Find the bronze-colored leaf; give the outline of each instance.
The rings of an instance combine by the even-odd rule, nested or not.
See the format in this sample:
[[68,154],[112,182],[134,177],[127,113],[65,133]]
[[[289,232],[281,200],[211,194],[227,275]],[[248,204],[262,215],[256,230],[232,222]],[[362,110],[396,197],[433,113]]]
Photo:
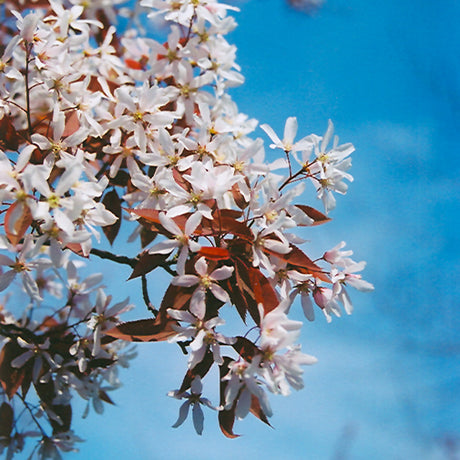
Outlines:
[[214,363],[213,353],[208,349],[201,362],[197,364],[191,369],[188,370],[185,375],[183,381],[179,390],[180,392],[184,392],[188,390],[191,386],[193,380],[196,376],[200,376],[202,378],[208,373]]
[[168,321],[163,324],[154,319],[142,319],[144,320],[139,320],[122,323],[107,331],[104,331],[104,334],[122,340],[136,342],[143,342],[162,341],[166,340],[177,333],[173,328],[175,321]]
[[114,187],[114,189],[106,193],[102,201],[106,209],[114,214],[118,219],[114,224],[102,227],[104,233],[111,245],[112,245],[115,239],[118,234],[121,224],[121,215],[122,213],[121,200]]
[[11,205],[6,212],[4,222],[5,232],[8,239],[13,245],[17,245],[22,239],[33,220],[31,212],[25,201],[17,201]]
[[266,415],[263,411],[261,407],[259,399],[253,394],[251,396],[251,401],[250,412],[262,421],[271,427],[273,426],[270,424]]
[[99,398],[103,401],[109,404],[114,405],[116,405],[110,397],[105,390],[99,389]]
[[217,247],[202,247],[199,251],[199,255],[204,257],[208,260],[217,260],[215,261],[223,260],[227,260],[230,258],[230,254],[228,250],[229,249]]
[[25,367],[18,368],[14,368],[10,365],[13,360],[24,352],[24,349],[19,346],[15,341],[10,341],[4,345],[0,353],[0,382],[8,398],[11,399],[16,393],[23,381],[26,373]]
[[14,418],[14,412],[10,404],[4,401],[0,407],[0,439],[9,439],[13,428]]
[[333,220],[327,216],[314,208],[311,207],[306,205],[296,205],[296,207],[303,211],[309,218],[313,220],[312,226],[320,225],[330,221]]
[[128,279],[133,279],[140,276],[144,275],[152,271],[156,268],[164,263],[169,255],[159,254],[151,254],[147,252],[143,252],[140,256],[138,261],[135,266],[133,271]]
[[[235,415],[236,403],[235,401],[230,409],[226,409],[219,411],[218,417],[219,423],[220,428],[223,434],[227,437],[232,439],[241,436],[233,432],[233,427],[235,420]],[[221,406],[225,406],[225,392],[228,382],[222,379],[228,374],[229,370],[229,363],[232,362],[232,359],[228,357],[224,357],[224,363],[219,366],[220,398],[220,402]]]
[[261,353],[260,349],[251,341],[245,337],[237,336],[236,341],[232,346],[238,353],[242,358],[249,362],[251,362],[254,357],[255,356]]
[[20,138],[11,120],[11,116],[5,115],[0,119],[0,147],[4,150],[11,150],[15,151],[18,149],[19,145]]
[[262,304],[265,314],[269,313],[279,305],[279,301],[278,296],[275,290],[272,286],[269,281],[262,273],[258,268],[253,267],[249,267],[249,270],[248,270],[251,283],[250,285],[253,290],[255,298],[257,304]]
[[64,130],[62,135],[63,137],[67,137],[75,133],[80,128],[80,124],[78,116],[78,112],[75,110],[71,110],[73,111],[66,111],[65,114],[65,125]]
[[301,250],[298,247],[291,245],[291,251],[286,254],[281,254],[273,252],[266,250],[270,253],[275,255],[289,264],[294,267],[301,272],[310,274],[316,278],[321,280],[325,282],[330,282],[330,280],[326,273],[325,274],[321,267],[316,264]]

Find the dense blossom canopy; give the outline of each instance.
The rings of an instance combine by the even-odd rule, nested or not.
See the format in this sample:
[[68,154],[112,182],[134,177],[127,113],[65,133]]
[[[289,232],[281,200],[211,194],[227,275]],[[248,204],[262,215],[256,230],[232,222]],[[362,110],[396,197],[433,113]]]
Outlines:
[[[23,450],[25,437],[38,438],[34,453],[40,458],[59,458],[59,451],[72,450],[80,439],[72,432],[72,397],[83,397],[99,414],[111,400],[107,392],[119,387],[118,369],[136,355],[130,341],[176,341],[189,358],[182,383],[169,395],[183,401],[175,428],[184,422],[191,406],[197,434],[203,433],[203,405],[216,411],[223,434],[234,438],[233,423],[251,413],[267,424],[272,412],[267,393],[286,395],[303,387],[303,366],[315,363],[317,359],[302,352],[298,341],[302,324],[287,317],[297,297],[308,320],[315,319],[315,310],[323,312],[327,321],[353,310],[347,287],[368,291],[374,288],[358,274],[366,263],[353,261],[343,242],[312,261],[295,229],[323,224],[336,204],[335,193],[346,194],[350,175],[352,144],[339,144],[330,121],[324,136],[312,134],[297,138],[297,118],[288,117],[282,137],[266,123],[261,126],[279,157],[267,162],[263,140],[253,135],[258,123],[238,111],[227,90],[244,82],[235,58],[237,50],[224,38],[235,26],[230,7],[213,0],[142,0],[129,12],[117,1],[41,0],[33,2],[5,2],[1,7],[0,50],[0,195],[2,223],[0,238],[0,290],[5,293],[0,309],[1,447],[10,456]],[[139,278],[146,308],[138,305],[139,320],[122,323],[121,315],[133,307],[128,299],[114,300],[106,291],[101,274],[88,274],[93,257],[104,258],[107,264],[128,264],[132,269],[131,279]],[[172,275],[158,308],[149,299],[149,283],[157,269]],[[203,379],[215,365],[219,368],[220,401],[213,403],[203,396]],[[101,230],[112,246],[123,252],[123,236],[139,243],[137,254],[121,255],[100,248]],[[226,335],[222,309],[234,309],[241,318],[241,335]],[[301,202],[305,185],[312,185],[324,207],[324,213]],[[163,43],[141,33],[146,14],[166,37]],[[116,17],[125,14],[135,26],[116,31]],[[34,422],[34,430],[20,428],[27,416]]]

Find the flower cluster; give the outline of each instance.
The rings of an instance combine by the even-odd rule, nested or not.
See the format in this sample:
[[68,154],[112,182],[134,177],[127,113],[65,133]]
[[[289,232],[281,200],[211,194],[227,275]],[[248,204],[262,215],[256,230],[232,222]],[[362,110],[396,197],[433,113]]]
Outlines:
[[[135,355],[128,342],[170,340],[190,355],[181,387],[169,395],[184,400],[175,428],[185,420],[191,405],[196,432],[203,433],[203,405],[216,409],[223,434],[234,438],[233,423],[250,412],[267,424],[272,413],[267,392],[284,395],[303,387],[302,366],[315,363],[315,358],[302,352],[297,342],[302,323],[287,318],[292,304],[299,297],[308,321],[318,307],[328,319],[353,310],[347,286],[366,291],[374,288],[359,275],[365,263],[352,261],[342,242],[314,262],[299,246],[304,242],[293,230],[329,222],[328,212],[336,205],[334,193],[346,194],[353,145],[339,143],[330,121],[325,136],[310,134],[296,141],[297,119],[288,117],[282,140],[268,124],[261,126],[281,155],[273,162],[266,161],[263,140],[253,135],[258,123],[239,112],[228,91],[243,82],[234,47],[224,38],[236,25],[228,10],[236,9],[213,0],[143,0],[135,7],[136,24],[160,19],[168,26],[164,43],[131,29],[116,30],[115,17],[126,11],[122,2],[62,0],[17,3],[6,1],[1,9],[0,53],[0,213],[3,217],[0,239],[0,291],[7,293],[0,310],[2,403],[0,415],[7,422],[0,443],[10,454],[22,450],[25,436],[38,436],[37,451],[42,458],[58,458],[60,451],[72,450],[79,439],[71,430],[73,396],[83,397],[99,414],[111,400],[107,392],[119,386],[118,369]],[[95,257],[132,267],[131,279],[140,278],[149,318],[120,323],[120,315],[132,307],[128,299],[113,304],[98,273],[81,279],[81,267]],[[119,242],[122,219],[130,232],[129,241],[138,241],[140,248],[132,257],[101,249],[101,230],[112,246]],[[149,274],[159,268],[172,276],[158,309],[149,299]],[[221,310],[234,308],[246,327],[256,330],[254,340],[248,339],[249,329],[239,335],[226,335]],[[216,406],[202,396],[203,380],[213,366],[219,367],[220,403]],[[306,183],[312,183],[325,208],[325,213],[299,202]],[[17,421],[21,404],[38,429],[21,432]],[[26,397],[34,391],[40,404],[34,406]],[[51,432],[38,419],[39,414],[49,422]]]

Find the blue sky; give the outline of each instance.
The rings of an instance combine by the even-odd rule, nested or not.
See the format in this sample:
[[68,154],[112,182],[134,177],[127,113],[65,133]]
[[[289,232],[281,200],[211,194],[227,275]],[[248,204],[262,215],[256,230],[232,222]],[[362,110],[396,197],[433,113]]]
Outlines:
[[[139,344],[139,355],[129,371],[122,371],[123,388],[112,394],[118,406],[106,408],[104,416],[93,415],[80,422],[78,405],[75,411],[75,431],[87,440],[71,458],[202,459],[262,458],[267,459],[446,459],[445,440],[453,439],[460,450],[459,280],[458,183],[457,138],[460,103],[460,32],[457,26],[460,4],[454,0],[445,0],[440,7],[430,0],[370,2],[366,0],[330,0],[313,18],[291,11],[282,0],[250,0],[239,3],[242,11],[235,16],[239,26],[229,40],[238,46],[238,60],[247,83],[231,92],[241,111],[281,132],[287,117],[298,116],[300,137],[312,132],[323,134],[331,117],[342,141],[355,143],[352,173],[356,177],[346,197],[339,196],[331,224],[301,233],[319,254],[343,240],[355,251],[356,260],[368,260],[365,276],[377,288],[373,294],[352,293],[356,311],[352,316],[335,319],[329,325],[320,315],[314,323],[304,324],[302,339],[303,350],[316,356],[320,363],[305,370],[305,389],[287,398],[272,397],[274,430],[249,417],[236,425],[235,431],[244,435],[236,440],[226,440],[217,427],[215,414],[207,412],[203,437],[195,434],[190,420],[178,429],[172,429],[180,403],[165,396],[168,391],[177,387],[187,363],[173,344]],[[112,294],[121,297],[136,290],[127,285]],[[294,308],[294,318],[301,319],[300,308]]]

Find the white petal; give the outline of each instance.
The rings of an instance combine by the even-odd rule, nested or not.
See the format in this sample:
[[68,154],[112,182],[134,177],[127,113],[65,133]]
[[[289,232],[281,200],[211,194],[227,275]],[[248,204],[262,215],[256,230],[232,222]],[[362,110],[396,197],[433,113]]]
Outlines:
[[231,302],[228,293],[221,287],[216,284],[212,284],[209,288],[215,297],[225,303]]
[[188,415],[190,405],[190,401],[187,401],[181,405],[179,412],[179,416],[177,420],[174,425],[171,426],[174,428],[176,428],[180,426],[186,419]]
[[297,132],[298,126],[296,117],[289,117],[286,121],[284,132],[284,137],[283,141],[284,145],[292,145]]
[[200,278],[198,276],[194,275],[183,275],[175,277],[174,277],[170,283],[176,286],[190,287],[199,283]]
[[224,266],[215,270],[210,274],[210,278],[214,279],[215,280],[221,280],[229,278],[232,274],[234,270],[234,267]]
[[201,319],[205,317],[206,308],[205,299],[206,293],[204,289],[200,288],[196,290],[192,296],[190,303],[190,310],[196,317]]
[[192,409],[193,423],[196,431],[198,435],[201,435],[203,431],[204,419],[204,415],[200,404],[195,404]]

